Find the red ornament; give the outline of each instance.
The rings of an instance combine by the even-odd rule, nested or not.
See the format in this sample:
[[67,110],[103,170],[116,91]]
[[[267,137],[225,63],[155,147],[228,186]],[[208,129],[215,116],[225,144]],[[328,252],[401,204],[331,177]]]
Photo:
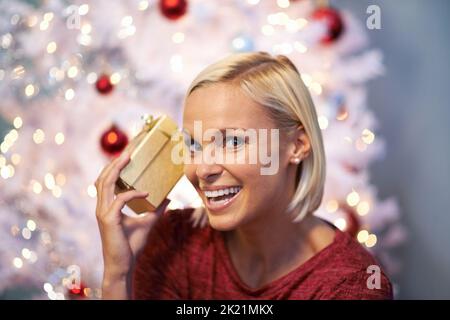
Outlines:
[[159,7],[160,9],[162,14],[167,18],[171,20],[176,20],[185,15],[186,11],[187,11],[188,3],[186,0],[160,0],[159,3]]
[[321,38],[321,43],[326,44],[332,43],[340,37],[344,30],[344,25],[340,13],[336,10],[330,7],[322,7],[315,10],[312,15],[312,19],[318,21],[324,21],[327,28],[327,33]]
[[114,85],[112,84],[109,76],[104,74],[97,79],[95,86],[96,84],[96,88],[99,93],[104,95],[108,94],[114,89]]
[[128,143],[128,138],[126,134],[122,131],[115,125],[113,124],[109,129],[102,134],[100,142],[102,150],[111,156],[115,156],[121,153]]
[[88,296],[87,295],[86,293],[89,288],[88,288],[82,283],[81,282],[79,286],[74,285],[73,288],[68,290],[68,296],[71,298],[69,299],[76,300],[83,299]]

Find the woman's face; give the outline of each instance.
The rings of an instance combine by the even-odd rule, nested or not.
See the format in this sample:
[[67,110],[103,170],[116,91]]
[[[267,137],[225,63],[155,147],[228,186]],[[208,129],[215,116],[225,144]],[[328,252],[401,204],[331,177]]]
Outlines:
[[[183,123],[188,164],[185,164],[185,173],[200,195],[206,208],[210,224],[215,229],[224,231],[231,230],[256,220],[261,219],[274,210],[278,211],[286,206],[290,200],[295,189],[295,178],[296,166],[290,162],[295,146],[284,133],[278,131],[276,125],[264,112],[263,107],[255,103],[238,88],[229,84],[215,84],[195,90],[186,100]],[[257,161],[250,156],[257,154]],[[266,134],[259,129],[266,129]],[[269,167],[272,169],[263,171]],[[278,132],[279,138],[275,137]]]

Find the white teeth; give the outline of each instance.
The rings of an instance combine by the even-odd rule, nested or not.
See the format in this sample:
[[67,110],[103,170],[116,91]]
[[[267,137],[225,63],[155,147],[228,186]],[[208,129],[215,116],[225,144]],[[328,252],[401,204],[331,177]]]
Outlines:
[[231,188],[219,189],[221,190],[208,191],[204,191],[206,197],[211,198],[230,194],[237,193],[240,191],[241,187],[229,187]]

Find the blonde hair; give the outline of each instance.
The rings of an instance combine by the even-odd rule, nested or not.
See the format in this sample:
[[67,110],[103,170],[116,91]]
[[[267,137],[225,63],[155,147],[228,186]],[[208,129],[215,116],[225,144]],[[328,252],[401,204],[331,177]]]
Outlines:
[[323,195],[325,176],[325,156],[321,131],[318,124],[316,111],[310,94],[303,82],[299,72],[295,66],[287,57],[282,55],[272,56],[265,52],[254,52],[233,54],[207,67],[193,80],[184,99],[197,89],[214,84],[225,83],[236,85],[248,96],[254,101],[264,107],[270,118],[274,120],[278,127],[286,132],[293,132],[302,125],[311,142],[311,153],[299,164],[296,180],[296,190],[286,212],[299,212],[292,221],[299,222],[309,213],[313,212],[320,206]]

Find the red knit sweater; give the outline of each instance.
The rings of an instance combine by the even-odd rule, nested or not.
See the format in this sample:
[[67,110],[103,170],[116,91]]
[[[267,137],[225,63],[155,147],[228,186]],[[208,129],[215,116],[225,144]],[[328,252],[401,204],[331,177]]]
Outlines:
[[335,241],[289,273],[258,289],[252,289],[243,283],[233,265],[226,247],[223,234],[209,226],[201,227],[193,227],[190,219],[193,209],[169,211],[159,219],[150,233],[146,247],[138,258],[133,275],[133,298],[138,299],[392,299],[392,289],[388,277],[381,271],[381,289],[368,289],[367,281],[371,274],[367,272],[368,266],[378,264],[367,251],[349,235],[336,229]]

